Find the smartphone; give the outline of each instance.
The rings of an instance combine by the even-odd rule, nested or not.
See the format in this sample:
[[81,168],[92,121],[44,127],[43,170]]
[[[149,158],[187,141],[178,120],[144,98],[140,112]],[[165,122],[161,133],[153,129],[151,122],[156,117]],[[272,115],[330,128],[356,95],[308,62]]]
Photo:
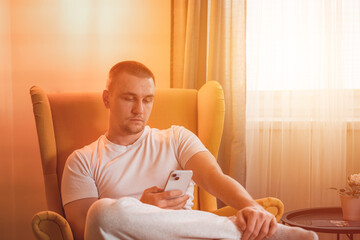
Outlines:
[[182,191],[182,195],[176,196],[178,197],[183,196],[186,192],[192,178],[193,172],[190,170],[172,170],[174,171],[170,172],[168,179],[165,186],[164,191],[175,190],[180,190]]

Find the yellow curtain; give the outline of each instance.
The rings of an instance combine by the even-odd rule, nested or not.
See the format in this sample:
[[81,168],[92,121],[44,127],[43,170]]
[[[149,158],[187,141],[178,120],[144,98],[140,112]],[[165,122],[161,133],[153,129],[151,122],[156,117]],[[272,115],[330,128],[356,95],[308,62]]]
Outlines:
[[190,88],[199,89],[206,81],[207,46],[207,35],[208,1],[180,0],[173,0],[171,9],[172,13],[171,41],[171,77],[170,86],[176,88]]
[[245,142],[245,74],[245,45],[246,1],[240,0],[210,1],[206,0],[198,1],[190,0],[186,1],[180,0],[172,0],[171,79],[171,87],[199,88],[205,81],[214,80],[220,82],[224,89],[226,109],[224,132],[218,160],[224,172],[237,179],[240,183],[245,184],[246,175]]

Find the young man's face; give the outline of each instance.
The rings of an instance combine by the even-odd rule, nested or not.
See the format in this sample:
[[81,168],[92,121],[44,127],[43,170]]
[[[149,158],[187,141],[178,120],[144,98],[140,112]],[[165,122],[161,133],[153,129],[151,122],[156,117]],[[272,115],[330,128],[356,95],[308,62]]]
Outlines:
[[144,78],[135,76],[125,72],[121,72],[113,81],[115,81],[112,89],[106,93],[104,93],[104,99],[105,105],[110,111],[109,131],[110,130],[120,136],[134,135],[142,132],[149,118],[153,104],[155,88],[153,78]]

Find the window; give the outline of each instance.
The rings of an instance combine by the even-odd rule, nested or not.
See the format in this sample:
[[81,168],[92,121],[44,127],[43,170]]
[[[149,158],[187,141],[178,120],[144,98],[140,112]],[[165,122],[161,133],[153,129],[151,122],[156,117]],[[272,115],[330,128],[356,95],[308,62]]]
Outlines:
[[271,1],[253,0],[247,2],[247,87],[249,91],[290,90],[333,89],[360,89],[360,1],[356,0],[337,1],[333,0]]

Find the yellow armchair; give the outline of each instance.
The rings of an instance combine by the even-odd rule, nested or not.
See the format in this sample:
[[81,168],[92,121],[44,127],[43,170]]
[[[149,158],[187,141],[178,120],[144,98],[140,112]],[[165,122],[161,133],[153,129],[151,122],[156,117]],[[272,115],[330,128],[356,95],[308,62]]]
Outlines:
[[[48,210],[35,214],[32,221],[33,232],[38,239],[61,239],[72,240],[73,236],[69,225],[65,218],[61,200],[60,189],[62,174],[65,162],[69,154],[75,150],[96,140],[107,128],[107,111],[102,102],[102,96],[101,92],[93,93],[60,93],[46,94],[40,87],[34,86],[30,90],[39,142]],[[217,157],[223,129],[225,107],[222,87],[216,81],[209,81],[199,91],[187,89],[156,89],[153,110],[148,123],[152,127],[163,129],[175,125],[181,125],[195,133],[214,156]],[[231,216],[237,211],[230,207],[217,209],[216,198],[197,186],[194,193],[194,209],[208,211],[224,216]],[[282,202],[275,198],[264,198],[257,201],[267,210],[275,215],[279,222],[284,209]]]

